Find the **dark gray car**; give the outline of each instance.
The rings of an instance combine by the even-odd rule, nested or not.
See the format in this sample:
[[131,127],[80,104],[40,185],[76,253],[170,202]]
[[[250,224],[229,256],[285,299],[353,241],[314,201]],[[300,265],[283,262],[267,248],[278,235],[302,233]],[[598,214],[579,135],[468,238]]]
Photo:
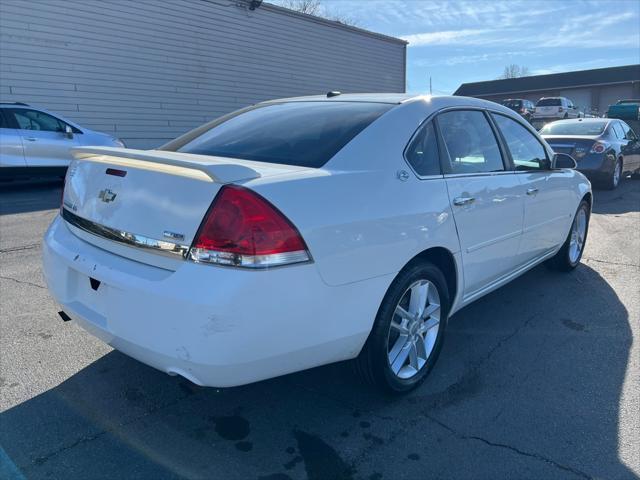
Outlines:
[[556,153],[563,153],[571,155],[577,162],[578,170],[585,174],[594,184],[609,189],[615,189],[623,175],[629,174],[636,175],[640,174],[640,142],[636,134],[624,121],[616,119],[588,118],[582,118],[557,121],[547,124],[541,129],[540,133]]

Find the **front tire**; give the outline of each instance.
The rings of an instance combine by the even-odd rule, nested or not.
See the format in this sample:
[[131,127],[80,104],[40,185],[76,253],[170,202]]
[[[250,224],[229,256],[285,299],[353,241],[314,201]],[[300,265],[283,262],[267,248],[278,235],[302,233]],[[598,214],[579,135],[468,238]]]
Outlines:
[[428,262],[421,262],[404,269],[393,282],[386,294],[378,312],[371,332],[359,356],[355,361],[356,370],[364,380],[388,392],[397,394],[407,392],[415,388],[423,382],[433,367],[438,357],[444,336],[450,304],[448,288],[444,275],[436,266]]
[[569,233],[566,240],[558,253],[547,262],[548,266],[555,270],[568,272],[576,268],[582,257],[587,238],[590,215],[590,205],[586,200],[582,200],[577,210]]

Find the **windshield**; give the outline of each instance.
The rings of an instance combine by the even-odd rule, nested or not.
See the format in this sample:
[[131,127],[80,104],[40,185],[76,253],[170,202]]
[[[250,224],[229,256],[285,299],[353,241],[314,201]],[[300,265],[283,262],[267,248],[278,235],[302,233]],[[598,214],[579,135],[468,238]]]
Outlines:
[[606,121],[598,122],[597,121],[591,122],[554,122],[546,125],[540,130],[540,134],[545,135],[586,135],[590,136],[599,135],[603,133],[607,123]]
[[507,100],[503,102],[503,105],[509,108],[516,109],[521,107],[522,105],[522,101],[518,100]]
[[391,108],[392,104],[360,102],[290,102],[259,106],[244,112],[216,125],[199,136],[178,148],[178,152],[236,158],[282,164],[320,168],[352,139],[365,128]]
[[542,99],[537,102],[536,106],[561,106],[561,100],[558,98],[545,98],[547,99]]

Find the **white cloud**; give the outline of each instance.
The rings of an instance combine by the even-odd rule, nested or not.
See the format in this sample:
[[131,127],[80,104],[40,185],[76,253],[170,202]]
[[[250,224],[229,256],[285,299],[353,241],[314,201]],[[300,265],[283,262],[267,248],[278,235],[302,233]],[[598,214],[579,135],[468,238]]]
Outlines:
[[492,32],[492,30],[472,29],[464,29],[460,30],[454,30],[430,32],[421,33],[403,36],[404,40],[408,41],[411,46],[438,45],[463,44],[469,42],[475,43],[482,36]]
[[502,59],[508,59],[519,56],[526,56],[530,57],[534,54],[528,51],[504,51],[502,52],[496,52],[468,55],[461,55],[449,56],[435,60],[424,58],[417,59],[411,62],[412,66],[425,67],[429,67],[441,65],[451,66],[465,64],[475,64]]
[[539,68],[535,68],[531,70],[531,75],[540,75],[558,73],[579,70],[585,70],[595,68],[603,68],[609,66],[632,64],[638,61],[627,57],[612,58],[609,57],[581,62],[566,63]]

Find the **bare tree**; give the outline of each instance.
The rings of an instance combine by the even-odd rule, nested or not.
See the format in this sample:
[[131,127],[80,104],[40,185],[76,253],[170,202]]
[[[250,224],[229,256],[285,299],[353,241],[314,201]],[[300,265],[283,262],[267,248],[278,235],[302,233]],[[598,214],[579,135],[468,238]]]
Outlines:
[[359,24],[355,19],[338,11],[332,11],[323,6],[320,0],[276,0],[275,3],[285,8],[306,14],[318,16],[332,20],[345,25],[355,26]]
[[529,75],[529,71],[528,67],[524,66],[520,66],[515,64],[510,64],[504,68],[503,74],[497,78],[502,79],[508,79],[522,77]]
[[320,0],[281,0],[279,3],[282,7],[302,13],[316,16],[320,15],[321,7]]

